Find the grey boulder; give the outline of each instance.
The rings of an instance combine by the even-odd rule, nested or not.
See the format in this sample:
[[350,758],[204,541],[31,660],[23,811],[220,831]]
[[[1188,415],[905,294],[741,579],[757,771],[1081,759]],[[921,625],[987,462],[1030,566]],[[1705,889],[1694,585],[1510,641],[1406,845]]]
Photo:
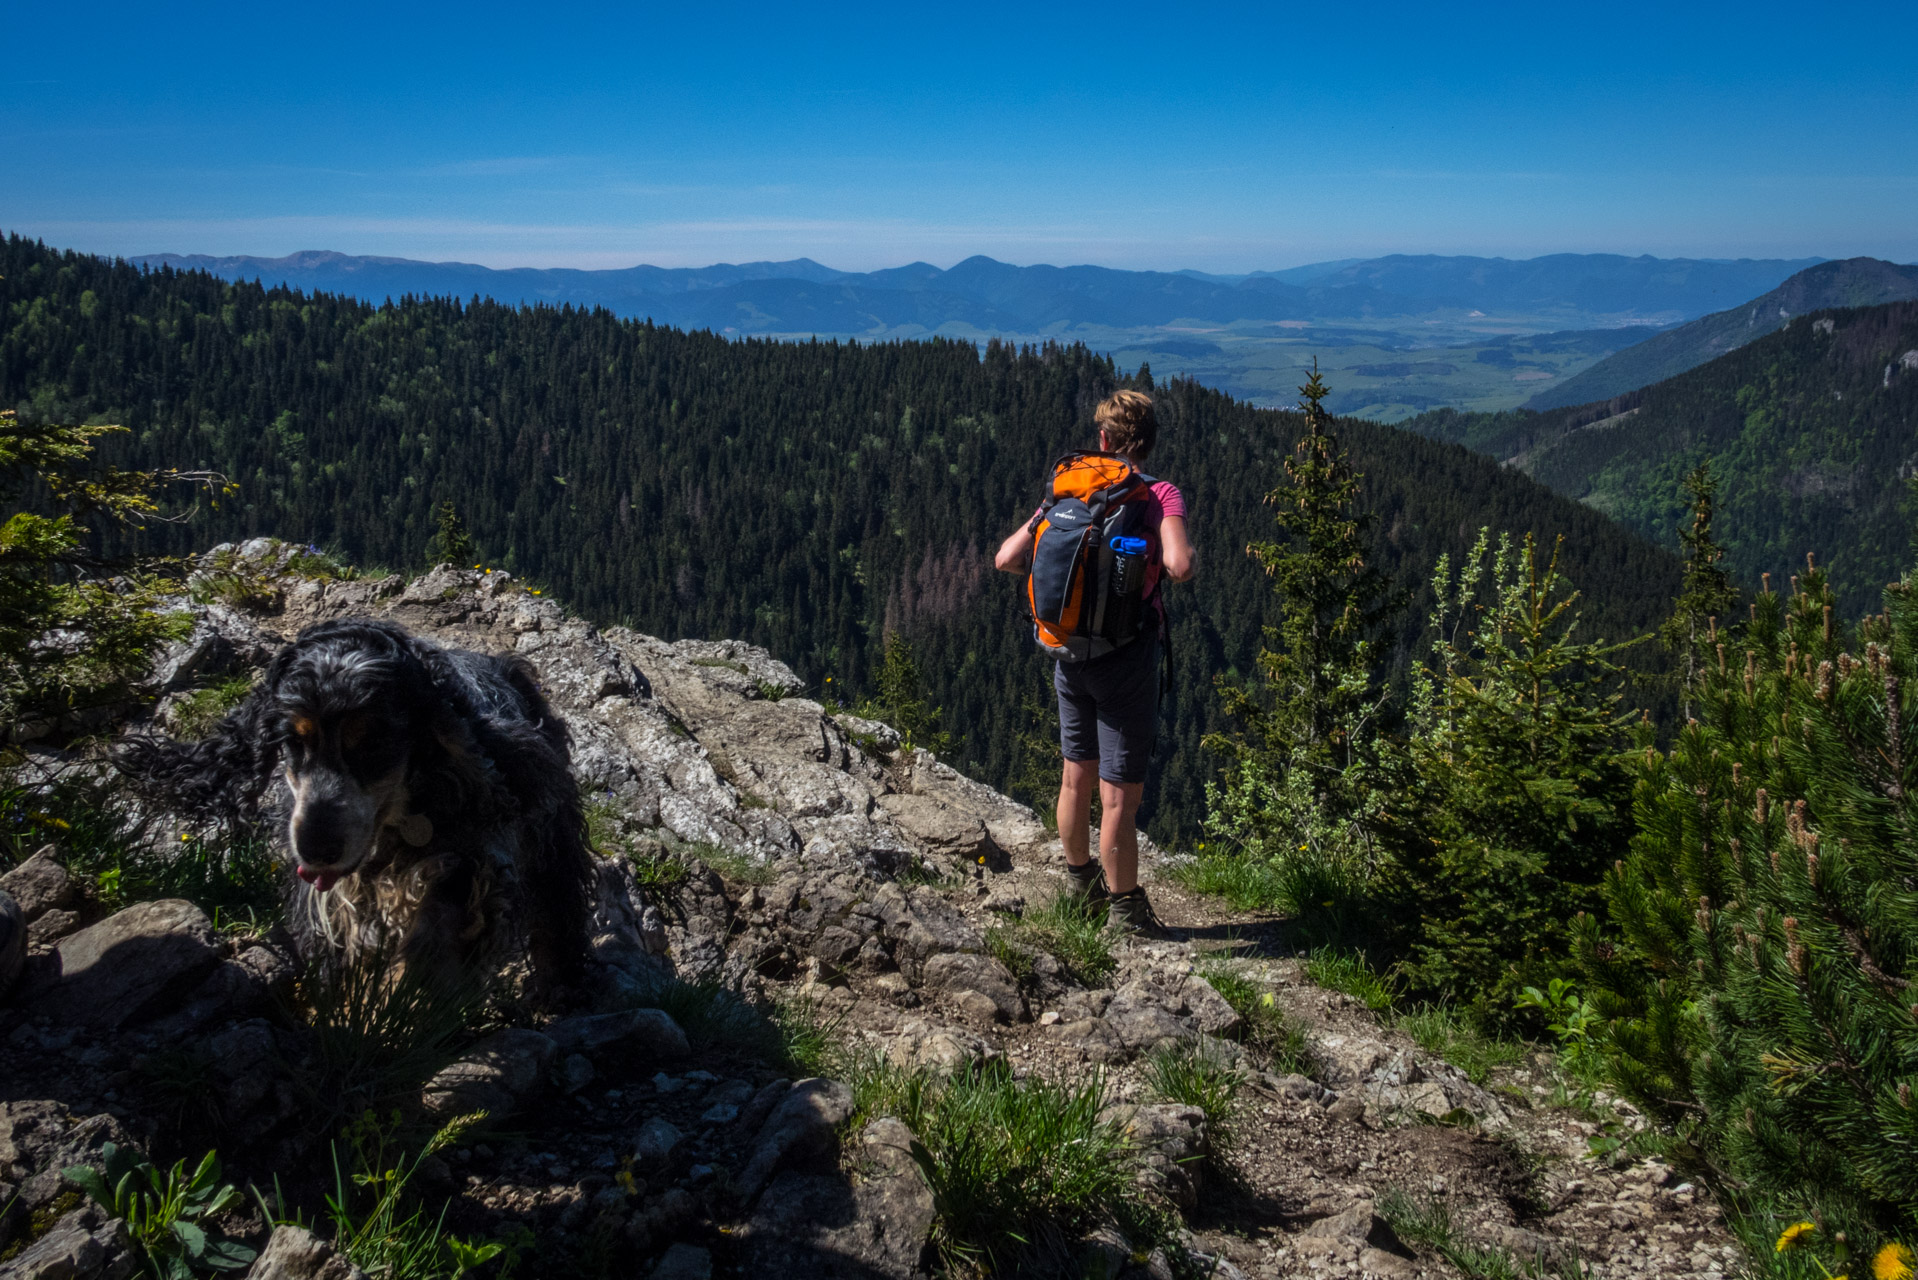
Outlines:
[[222,948],[210,922],[197,906],[184,900],[168,899],[134,905],[62,940],[53,952],[54,963],[36,979],[34,991],[24,994],[27,1013],[99,1031],[113,1031],[170,1011],[220,963]]
[[734,1184],[744,1200],[755,1199],[778,1169],[819,1154],[832,1147],[836,1127],[850,1117],[854,1105],[851,1090],[842,1083],[821,1078],[797,1080],[773,1108],[755,1140],[753,1151]]

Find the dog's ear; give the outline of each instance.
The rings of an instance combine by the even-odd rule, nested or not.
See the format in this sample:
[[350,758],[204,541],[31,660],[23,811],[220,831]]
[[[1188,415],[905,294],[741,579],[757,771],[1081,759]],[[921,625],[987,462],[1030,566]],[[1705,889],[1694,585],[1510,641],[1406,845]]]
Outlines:
[[144,798],[192,817],[236,823],[253,821],[279,756],[280,743],[268,716],[274,685],[286,666],[290,649],[275,657],[263,682],[198,741],[182,742],[171,738],[143,736],[126,738],[112,753],[112,763]]

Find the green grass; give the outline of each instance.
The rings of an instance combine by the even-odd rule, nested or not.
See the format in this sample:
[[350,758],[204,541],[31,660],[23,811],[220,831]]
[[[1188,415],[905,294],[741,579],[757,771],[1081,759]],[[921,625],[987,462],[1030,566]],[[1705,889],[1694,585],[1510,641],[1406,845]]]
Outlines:
[[1287,1016],[1272,994],[1238,972],[1228,962],[1212,961],[1201,965],[1199,972],[1240,1016],[1243,1024],[1238,1034],[1240,1040],[1265,1054],[1274,1068],[1284,1072],[1307,1074],[1311,1066],[1306,1035]]
[[161,842],[151,833],[150,824],[128,805],[115,783],[70,777],[43,787],[0,788],[0,862],[11,867],[48,843],[56,844],[59,858],[73,875],[92,879],[98,899],[111,909],[162,898],[184,898],[198,905],[224,927],[241,920],[251,931],[270,927],[283,913],[284,878],[269,841],[256,833],[186,833],[176,840]]
[[1291,918],[1294,933],[1302,944],[1353,949],[1367,938],[1373,907],[1357,855],[1325,841],[1308,841],[1279,855],[1265,856],[1219,840],[1200,845],[1194,856],[1171,867],[1171,877],[1190,891],[1220,897],[1239,910],[1276,912]]
[[777,868],[772,861],[728,849],[712,842],[697,842],[687,846],[684,851],[731,883],[758,885],[770,884],[777,877]]
[[1221,851],[1200,853],[1169,868],[1169,877],[1188,891],[1220,897],[1239,910],[1291,910],[1291,899],[1284,894],[1284,881],[1274,864],[1266,860],[1237,853]]
[[243,702],[253,688],[253,677],[249,674],[232,677],[211,686],[193,691],[174,706],[169,717],[171,730],[180,738],[195,739],[203,737],[231,710]]
[[1521,1261],[1502,1248],[1465,1240],[1457,1233],[1445,1202],[1433,1196],[1415,1197],[1397,1188],[1388,1188],[1377,1200],[1377,1211],[1403,1242],[1431,1249],[1469,1280],[1583,1280],[1587,1273],[1576,1258],[1555,1263],[1539,1257]]
[[1163,1101],[1200,1108],[1205,1114],[1208,1138],[1215,1161],[1228,1156],[1235,1142],[1239,1094],[1245,1082],[1244,1073],[1221,1053],[1199,1041],[1162,1048],[1150,1056],[1145,1067],[1146,1084]]
[[1423,1050],[1444,1059],[1464,1072],[1475,1084],[1484,1085],[1494,1070],[1519,1061],[1529,1048],[1518,1040],[1489,1038],[1475,1029],[1467,1018],[1450,1006],[1430,1005],[1413,1012],[1401,1015],[1395,1021],[1397,1026],[1406,1031]]
[[1042,951],[1053,956],[1079,984],[1096,988],[1117,968],[1109,937],[1104,932],[1105,908],[1062,893],[1040,907],[988,929],[988,944],[993,954],[1017,976],[1031,974],[1031,956]]
[[1032,1256],[1059,1251],[1065,1239],[1110,1218],[1137,1197],[1133,1151],[1120,1125],[1098,1118],[1105,1099],[1105,1083],[1098,1075],[1078,1083],[1052,1083],[1036,1077],[1017,1080],[1002,1060],[964,1070],[941,1081],[907,1074],[891,1080],[888,1113],[896,1114],[918,1138],[913,1154],[932,1191],[937,1215],[934,1242],[949,1272],[1021,1275]]
[[1392,1008],[1397,993],[1390,978],[1375,971],[1363,953],[1334,947],[1319,947],[1311,953],[1304,965],[1306,977],[1317,985],[1352,996],[1374,1012],[1383,1012]]
[[405,970],[397,980],[391,979],[391,955],[374,952],[352,965],[310,968],[298,984],[298,1003],[306,1009],[314,1050],[311,1061],[293,1074],[308,1097],[310,1118],[322,1132],[347,1115],[415,1104],[426,1081],[457,1058],[458,1048],[479,1024],[490,992],[482,983],[450,990]]

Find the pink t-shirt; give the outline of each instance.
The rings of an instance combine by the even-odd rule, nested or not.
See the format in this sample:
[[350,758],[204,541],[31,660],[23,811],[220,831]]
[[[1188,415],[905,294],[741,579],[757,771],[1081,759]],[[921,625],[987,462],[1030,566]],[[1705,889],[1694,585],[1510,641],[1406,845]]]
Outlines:
[[[1187,514],[1186,503],[1179,489],[1172,482],[1160,480],[1151,484],[1148,502],[1148,518],[1155,530],[1166,517],[1186,518]],[[1148,563],[1144,602],[1157,610],[1162,566],[1157,558]],[[1037,520],[1045,508],[1035,508],[1033,519]]]

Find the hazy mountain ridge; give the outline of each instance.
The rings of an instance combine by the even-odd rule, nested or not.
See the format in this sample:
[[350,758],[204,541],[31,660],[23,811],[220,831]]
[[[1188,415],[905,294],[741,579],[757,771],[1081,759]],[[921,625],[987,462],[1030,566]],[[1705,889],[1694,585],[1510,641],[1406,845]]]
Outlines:
[[1680,327],[1655,335],[1638,346],[1623,350],[1527,401],[1524,407],[1539,410],[1569,407],[1612,397],[1678,375],[1785,325],[1792,317],[1827,308],[1865,306],[1918,298],[1918,268],[1863,257],[1820,263],[1792,276],[1777,288],[1735,308],[1707,315]]
[[[405,296],[485,296],[499,301],[604,306],[623,316],[647,316],[660,323],[755,333],[858,333],[902,325],[962,325],[988,332],[1035,331],[1062,324],[1134,327],[1190,319],[1220,322],[1306,320],[1422,315],[1437,311],[1517,311],[1670,323],[1767,290],[1816,259],[1726,261],[1564,254],[1526,260],[1399,255],[1228,277],[1192,272],[1131,271],[1097,266],[1015,266],[977,255],[945,270],[923,263],[864,273],[838,271],[807,259],[692,268],[508,269],[307,251],[280,259],[161,254],[132,259],[137,265],[205,270],[222,277],[338,292],[372,301]],[[792,289],[792,281],[834,288],[826,294]]]
[[1721,484],[1721,533],[1733,568],[1749,586],[1769,571],[1779,585],[1802,565],[1805,551],[1817,552],[1849,610],[1872,607],[1881,588],[1909,565],[1912,525],[1905,482],[1918,472],[1918,299],[1870,307],[1827,309],[1793,317],[1781,328],[1670,379],[1602,401],[1544,412],[1464,413],[1445,409],[1406,420],[1404,427],[1503,459],[1564,495],[1579,499],[1670,547],[1684,508],[1680,480],[1699,461],[1709,461]]

